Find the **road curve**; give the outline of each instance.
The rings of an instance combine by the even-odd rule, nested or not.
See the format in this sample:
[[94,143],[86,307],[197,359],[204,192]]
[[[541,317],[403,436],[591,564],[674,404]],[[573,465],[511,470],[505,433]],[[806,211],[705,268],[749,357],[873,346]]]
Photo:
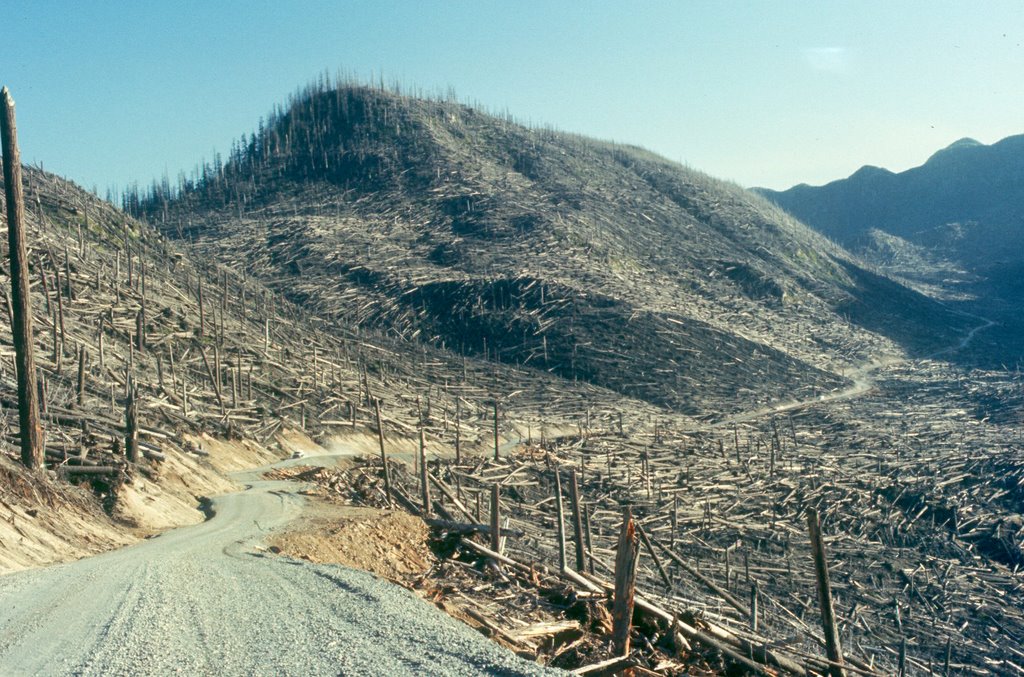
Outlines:
[[199,525],[174,530],[139,544],[76,562],[0,576],[0,675],[474,675],[483,674],[516,675],[553,674],[512,655],[407,591],[364,572],[328,565],[315,565],[264,554],[258,546],[268,533],[299,516],[303,499],[295,493],[296,483],[252,481],[249,489],[215,499],[213,518]]
[[[793,400],[775,403],[756,409],[738,413],[717,420],[711,423],[682,432],[698,432],[725,427],[771,415],[780,414],[823,404],[844,401],[859,398],[875,387],[874,373],[879,370],[912,359],[892,356],[884,356],[862,364],[846,375],[852,382],[850,386],[803,400]],[[919,359],[935,359],[944,355],[951,354],[967,348],[979,332],[994,326],[995,322],[987,318],[959,311],[958,314],[980,319],[981,323],[973,327],[958,343],[925,356]]]

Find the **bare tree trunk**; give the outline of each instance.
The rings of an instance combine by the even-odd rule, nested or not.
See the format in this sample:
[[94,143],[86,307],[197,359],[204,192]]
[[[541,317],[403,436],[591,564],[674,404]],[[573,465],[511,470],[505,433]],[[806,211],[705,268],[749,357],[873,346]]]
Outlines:
[[85,367],[87,355],[87,351],[84,345],[80,345],[78,352],[78,368],[77,391],[77,403],[80,407],[84,404],[86,373]]
[[613,605],[613,630],[612,639],[614,656],[628,656],[630,649],[630,633],[634,604],[635,586],[639,553],[639,543],[632,517],[631,508],[627,506],[623,512],[623,521],[618,542],[618,547],[615,566],[615,583]]
[[460,422],[461,414],[461,398],[457,397],[456,399],[455,418],[455,460],[457,466],[461,464],[461,426]]
[[494,417],[493,426],[494,450],[494,460],[500,460],[499,447],[499,419],[498,402],[496,398],[493,403],[493,413]]
[[64,253],[64,268],[65,272],[66,294],[69,302],[74,300],[74,291],[71,279],[70,262],[69,250],[65,242]]
[[198,279],[197,295],[199,310],[199,338],[203,338],[205,331],[205,316],[202,283],[202,279]]
[[1,93],[3,114],[0,118],[0,132],[2,136],[3,168],[8,226],[10,264],[13,300],[13,339],[15,346],[19,402],[19,421],[21,436],[21,458],[24,465],[31,469],[40,468],[43,464],[45,441],[39,418],[32,327],[32,312],[29,298],[30,284],[24,229],[24,208],[20,158],[17,140],[14,103],[6,86]]
[[135,349],[139,352],[140,356],[144,352],[145,344],[145,336],[144,338],[145,328],[144,309],[140,308],[137,312],[136,317],[136,334]]
[[137,319],[137,348],[140,355],[145,352],[146,342],[146,331],[145,327],[146,321],[146,271],[145,260],[140,258],[140,295],[141,299]]
[[807,520],[816,573],[819,603],[821,610],[827,657],[832,664],[830,668],[830,676],[835,677],[845,677],[846,673],[842,665],[843,659],[833,603],[826,555],[817,510],[810,507],[807,511]]
[[129,377],[128,393],[125,414],[125,448],[127,460],[132,463],[137,463],[139,455],[137,409],[137,389],[133,378]]
[[564,524],[563,497],[559,468],[556,466],[555,471],[556,505],[557,533],[559,557],[559,571],[565,571],[567,564]]
[[491,546],[493,551],[500,553],[500,547],[501,543],[500,536],[500,488],[498,484],[494,483],[491,488],[491,510],[490,515],[491,525]]
[[389,503],[392,501],[392,494],[390,476],[390,471],[387,464],[387,457],[386,453],[382,420],[380,399],[374,399],[376,419],[378,433],[378,439],[382,463],[386,497]]
[[421,490],[421,498],[423,514],[425,518],[431,517],[431,500],[426,463],[425,448],[425,434],[422,425],[419,429],[419,467]]
[[570,484],[569,489],[573,512],[573,522],[576,556],[576,570],[580,572],[584,572],[586,567],[586,560],[582,513],[583,509],[581,504],[576,470],[571,468],[569,479]]

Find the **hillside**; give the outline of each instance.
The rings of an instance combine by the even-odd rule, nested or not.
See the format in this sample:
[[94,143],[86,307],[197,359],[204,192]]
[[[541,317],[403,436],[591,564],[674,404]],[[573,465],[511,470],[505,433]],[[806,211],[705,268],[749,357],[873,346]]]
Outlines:
[[[228,490],[220,471],[271,459],[263,449],[284,453],[283,435],[298,434],[328,445],[334,436],[363,429],[374,420],[372,399],[382,399],[387,433],[409,437],[421,421],[431,438],[451,441],[456,397],[461,403],[462,445],[473,450],[489,435],[491,400],[521,388],[549,392],[545,416],[554,423],[583,410],[582,399],[599,409],[611,396],[583,388],[572,392],[554,387],[552,378],[500,368],[379,337],[346,332],[327,325],[249,277],[184,248],[72,184],[38,169],[24,168],[36,347],[46,444],[46,466],[68,482],[42,483],[17,464],[17,392],[8,312],[0,324],[0,401],[4,410],[0,460],[0,542],[22,544],[0,556],[0,572],[122,544],[131,528],[146,533],[202,518],[196,507],[201,495]],[[125,459],[125,408],[129,375],[138,386],[141,457],[137,465]],[[532,402],[503,402],[503,407],[528,419]],[[214,439],[234,441],[221,457],[210,457]],[[0,284],[10,289],[6,252],[0,270]],[[74,530],[64,522],[77,514]]]
[[926,298],[862,268],[853,258],[755,195],[636,149],[520,125],[453,102],[418,99],[360,86],[320,84],[303,91],[234,148],[225,163],[218,158],[191,178],[154,185],[146,195],[126,195],[126,208],[145,216],[167,236],[187,240],[205,254],[233,264],[335,326],[383,331],[399,339],[449,348],[460,354],[530,367],[696,416],[718,414],[840,387],[842,370],[860,359],[897,349],[927,353],[963,332],[967,322]]
[[[325,566],[333,561],[378,572],[409,565],[400,582],[438,607],[539,664],[572,669],[609,659],[609,595],[597,582],[612,579],[626,505],[650,542],[639,557],[637,591],[649,607],[638,612],[631,661],[662,674],[824,674],[807,520],[817,512],[825,535],[846,661],[861,675],[924,671],[945,661],[953,672],[1000,675],[1020,660],[1014,639],[1024,635],[1019,567],[1024,561],[1020,372],[969,370],[956,362],[994,330],[983,318],[964,316],[884,277],[757,196],[637,150],[522,126],[449,102],[412,99],[387,91],[318,87],[304,92],[230,153],[172,190],[168,182],[127,198],[128,214],[41,170],[25,169],[38,361],[46,386],[47,473],[17,465],[9,327],[0,322],[0,390],[6,414],[0,458],[0,569],[24,568],[106,549],[187,522],[200,502],[212,517],[199,529],[179,530],[109,557],[0,579],[13,604],[0,617],[5,665],[110,666],[153,659],[234,675],[278,664],[281,670],[397,661],[419,673],[461,650],[405,612],[375,620],[393,591],[379,579]],[[135,464],[123,457],[125,382],[130,373],[139,385],[143,457]],[[346,454],[293,459],[240,476],[248,489],[202,502],[232,489],[223,472],[264,465],[296,448]],[[389,474],[382,473],[374,408],[381,401]],[[890,235],[889,256],[928,258]],[[205,636],[201,628],[238,626],[243,630]],[[398,628],[408,642],[398,647],[387,637]]]
[[1024,135],[1018,135],[987,146],[970,139],[962,139],[933,154],[923,165],[898,173],[867,165],[847,178],[818,187],[802,184],[781,192],[766,190],[759,191],[809,225],[842,243],[857,245],[873,228],[952,255],[960,261],[976,263],[1019,249],[1023,216],[1020,205],[1024,202]]
[[[1024,135],[1017,135],[987,146],[971,139],[962,139],[933,154],[923,165],[898,173],[866,165],[849,177],[818,187],[802,184],[783,191],[758,191],[805,223],[889,271],[953,298],[978,297],[976,312],[991,313],[1010,323],[1018,315],[1024,257],[1024,144]],[[996,343],[988,346],[1010,362],[1024,354],[1024,344],[1012,338],[1016,331],[1003,331],[1003,338],[1011,338],[1012,350],[1000,350]]]

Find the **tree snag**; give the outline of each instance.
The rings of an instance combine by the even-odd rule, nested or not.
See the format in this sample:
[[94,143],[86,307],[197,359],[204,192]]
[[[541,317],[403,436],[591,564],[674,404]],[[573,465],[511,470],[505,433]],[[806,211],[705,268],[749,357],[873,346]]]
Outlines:
[[19,421],[21,436],[21,461],[27,468],[36,469],[42,467],[45,447],[43,430],[40,424],[34,358],[28,262],[24,230],[24,208],[22,179],[15,118],[14,101],[5,86],[0,93],[3,111],[0,115],[6,204],[13,303],[13,316],[12,333],[15,346],[19,404]]
[[831,664],[829,669],[831,677],[845,677],[846,673],[843,667],[843,659],[831,592],[831,588],[826,554],[821,532],[820,522],[817,510],[813,508],[807,508],[807,521],[815,567],[819,603],[821,608],[822,620],[827,656]]
[[613,605],[613,628],[612,639],[614,656],[628,656],[630,649],[630,634],[634,603],[635,587],[639,554],[639,543],[632,517],[631,509],[628,505],[623,511],[623,521],[619,537],[615,565],[615,581]]

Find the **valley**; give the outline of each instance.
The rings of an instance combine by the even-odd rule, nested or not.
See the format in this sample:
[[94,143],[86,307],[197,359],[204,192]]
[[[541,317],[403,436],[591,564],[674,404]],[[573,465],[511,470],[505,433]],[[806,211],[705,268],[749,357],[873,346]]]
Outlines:
[[966,311],[990,316],[997,325],[982,349],[963,357],[982,367],[1018,364],[1022,353],[1020,317],[1021,226],[1020,201],[1024,137],[1017,134],[987,145],[966,137],[934,153],[924,164],[898,173],[867,165],[849,177],[821,186],[798,185],[784,191],[756,190],[812,227],[862,257],[875,268]]
[[[627,422],[621,434],[615,415],[593,420],[577,434],[530,442],[507,458],[456,462],[442,454],[430,469],[471,510],[483,494],[485,521],[490,485],[499,483],[509,526],[520,534],[506,539],[506,555],[557,575],[558,550],[555,472],[565,488],[575,472],[587,517],[588,545],[582,570],[610,579],[621,505],[629,504],[654,543],[664,545],[720,586],[715,592],[658,548],[660,566],[642,553],[638,590],[662,609],[688,608],[687,624],[736,638],[734,649],[745,655],[752,647],[772,646],[812,672],[822,666],[809,659],[820,651],[813,578],[802,512],[814,506],[822,517],[832,559],[833,586],[847,658],[865,670],[891,674],[902,659],[907,674],[942,673],[947,662],[954,673],[997,674],[1019,659],[1013,648],[1022,630],[1017,572],[1021,562],[1019,427],[1006,420],[1007,409],[985,410],[983,403],[1006,401],[1005,388],[1020,390],[1006,375],[971,373],[935,360],[896,361],[870,367],[858,391],[792,405],[790,414],[751,412],[716,426],[692,429],[676,418],[660,417],[651,427]],[[502,643],[523,652],[525,644],[513,641],[522,613],[522,584],[510,586],[483,576],[486,593],[470,607],[485,613],[484,633],[501,628]],[[595,660],[592,641],[573,647],[565,638],[537,652],[555,665],[570,667]],[[672,632],[659,623],[645,630],[651,644],[644,665],[673,665]],[[358,505],[381,506],[379,483],[376,498],[365,489],[340,494]],[[754,585],[760,602],[758,632],[751,633],[748,600]],[[464,521],[459,505],[439,495],[435,506]],[[566,507],[567,558],[573,566],[570,508]],[[418,496],[415,473],[403,475],[407,496]],[[474,561],[475,552],[462,547],[462,561]],[[442,577],[427,589],[452,585]],[[546,608],[557,619],[563,606]],[[789,637],[784,647],[770,637]],[[493,599],[520,599],[508,606]],[[666,567],[670,590],[658,567]],[[460,602],[447,602],[459,616]],[[380,465],[367,460],[367,473]]]
[[[47,440],[43,470],[19,467],[11,321],[0,325],[0,401],[3,405],[0,543],[11,552],[3,577],[0,667],[16,672],[133,674],[149,659],[153,671],[363,673],[525,674],[586,668],[613,658],[610,618],[624,508],[647,543],[639,555],[630,665],[635,674],[827,674],[808,518],[816,515],[824,532],[839,639],[849,674],[1011,674],[1024,671],[1022,382],[1014,361],[1004,297],[990,308],[938,274],[918,277],[870,262],[809,228],[762,197],[638,149],[525,125],[441,98],[417,98],[388,89],[322,81],[301,91],[230,152],[191,176],[127,190],[120,209],[37,167],[24,170],[34,311]],[[332,519],[370,525],[389,518],[421,526],[433,551],[418,575],[347,555],[326,537]],[[160,534],[146,542],[67,565],[35,568]],[[429,608],[433,604],[519,654],[519,659]],[[138,458],[128,456],[130,404],[139,409]],[[70,515],[102,527],[78,539]],[[364,562],[378,577],[332,565]],[[394,579],[423,598],[397,591],[381,579]],[[494,542],[493,497],[502,516]]]

